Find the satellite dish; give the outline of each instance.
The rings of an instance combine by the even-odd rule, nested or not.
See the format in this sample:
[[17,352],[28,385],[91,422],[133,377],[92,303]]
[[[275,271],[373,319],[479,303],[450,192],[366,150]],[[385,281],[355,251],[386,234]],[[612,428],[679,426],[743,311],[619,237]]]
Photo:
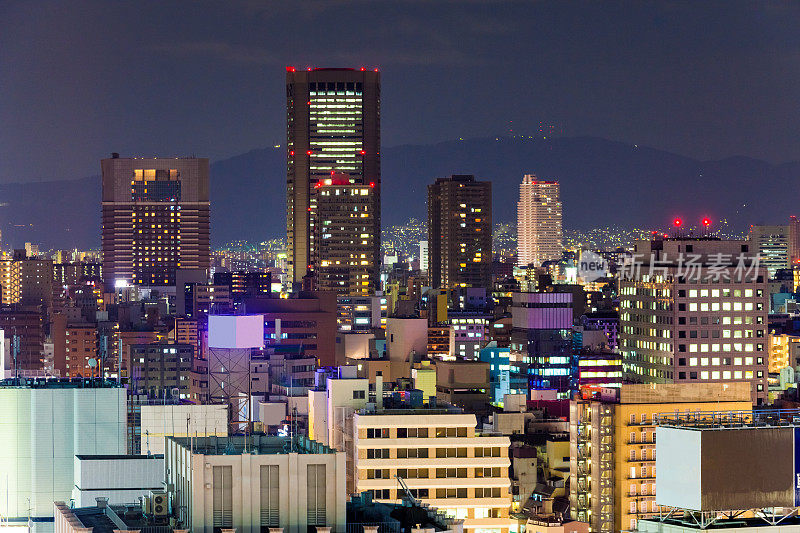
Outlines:
[[95,358],[92,358],[88,359],[87,363],[90,368],[95,368],[97,365],[97,361]]

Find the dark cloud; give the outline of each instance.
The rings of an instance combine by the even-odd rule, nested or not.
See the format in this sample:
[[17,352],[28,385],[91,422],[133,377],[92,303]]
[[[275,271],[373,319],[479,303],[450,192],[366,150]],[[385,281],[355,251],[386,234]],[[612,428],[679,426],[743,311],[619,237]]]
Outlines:
[[165,53],[179,58],[196,57],[207,59],[217,59],[228,62],[257,65],[275,65],[280,64],[279,58],[267,50],[258,48],[217,41],[166,43],[154,45],[150,48],[157,53]]
[[98,172],[98,159],[111,151],[142,155],[194,153],[219,158],[284,141],[284,65],[379,67],[383,74],[383,141],[388,145],[501,134],[510,129],[523,134],[541,121],[562,122],[568,135],[590,135],[653,146],[708,160],[740,154],[779,162],[799,158],[800,109],[795,100],[800,88],[800,3],[715,0],[700,2],[613,1],[607,2],[561,0],[557,2],[461,0],[164,1],[111,2],[91,0],[33,2],[6,0],[0,4],[0,182],[80,176]]

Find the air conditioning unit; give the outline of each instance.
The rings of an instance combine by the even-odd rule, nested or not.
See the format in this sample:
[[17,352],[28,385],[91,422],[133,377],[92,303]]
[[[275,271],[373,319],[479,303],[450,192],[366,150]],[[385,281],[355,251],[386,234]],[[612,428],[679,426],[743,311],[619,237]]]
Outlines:
[[148,496],[150,513],[154,516],[167,516],[169,513],[168,494],[166,492],[156,491],[151,491]]

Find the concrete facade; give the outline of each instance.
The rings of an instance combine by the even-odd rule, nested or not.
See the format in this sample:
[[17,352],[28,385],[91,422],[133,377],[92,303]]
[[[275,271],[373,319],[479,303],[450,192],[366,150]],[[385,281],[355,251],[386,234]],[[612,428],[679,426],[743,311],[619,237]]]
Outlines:
[[228,435],[228,416],[227,405],[206,405],[184,404],[182,405],[142,405],[141,410],[141,449],[143,454],[164,454],[164,439],[169,436],[183,437],[190,436],[194,437],[215,436],[224,437]]
[[0,515],[7,517],[33,517],[52,516],[53,501],[70,499],[74,483],[74,456],[80,454],[110,454],[117,455],[126,453],[126,420],[127,402],[125,388],[105,382],[102,386],[78,383],[29,386],[16,386],[6,383],[0,384],[0,474],[4,478],[2,493],[8,486],[8,494],[0,498]]
[[217,528],[234,529],[239,533],[259,533],[268,527],[282,527],[284,533],[306,533],[308,526],[330,527],[334,532],[344,532],[346,523],[345,508],[346,494],[345,454],[306,440],[298,440],[293,447],[287,438],[256,436],[238,437],[233,441],[211,437],[197,439],[169,438],[166,449],[167,480],[174,485],[173,508],[178,509],[178,518],[185,527],[196,533],[211,533]]

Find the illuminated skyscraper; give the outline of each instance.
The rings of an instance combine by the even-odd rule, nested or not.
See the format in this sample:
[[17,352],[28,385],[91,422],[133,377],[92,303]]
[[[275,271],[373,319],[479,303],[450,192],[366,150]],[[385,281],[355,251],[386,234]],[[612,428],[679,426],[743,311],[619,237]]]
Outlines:
[[491,181],[477,181],[473,175],[453,175],[447,178],[438,178],[435,183],[428,186],[428,214],[429,278],[432,287],[446,289],[460,287],[491,287],[492,249],[492,228]]
[[120,158],[114,153],[112,158],[102,160],[102,216],[103,278],[107,291],[120,282],[148,286],[171,286],[175,284],[176,269],[208,269],[210,261],[209,159],[187,158],[152,159],[144,158]]
[[770,278],[774,277],[778,269],[785,269],[791,266],[790,260],[792,232],[791,233],[792,226],[791,225],[751,225],[748,239],[755,248],[759,255],[761,264],[767,268]]
[[343,296],[372,296],[379,287],[379,263],[376,253],[380,232],[376,202],[375,187],[371,184],[364,185],[352,184],[347,174],[334,174],[316,183],[311,198],[311,214],[316,221],[314,234],[316,243],[314,259],[319,289],[333,291]]
[[790,216],[788,236],[789,240],[788,249],[790,266],[800,263],[800,222],[796,216]]
[[562,207],[559,197],[559,182],[537,180],[535,175],[529,174],[524,176],[520,189],[520,198],[518,202],[518,242],[517,246],[518,254],[518,265],[525,266],[532,264],[538,266],[546,261],[560,259],[562,251]]
[[287,108],[287,229],[290,279],[295,282],[301,281],[308,272],[316,268],[316,215],[311,206],[313,187],[321,180],[330,179],[332,172],[348,174],[349,184],[372,186],[375,209],[373,249],[370,260],[378,264],[380,243],[380,74],[376,71],[333,68],[323,68],[301,71],[288,67],[286,82]]

